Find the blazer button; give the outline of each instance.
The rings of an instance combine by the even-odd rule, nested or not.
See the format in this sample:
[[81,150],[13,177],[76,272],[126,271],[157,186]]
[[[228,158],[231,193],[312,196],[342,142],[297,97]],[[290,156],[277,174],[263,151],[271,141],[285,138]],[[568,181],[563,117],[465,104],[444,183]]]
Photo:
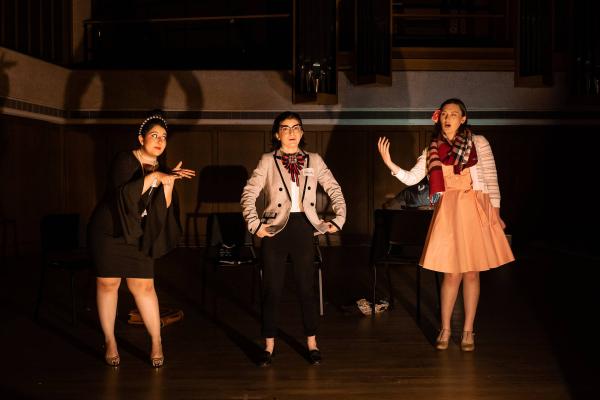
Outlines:
[[282,191],[282,188],[280,186],[279,191]]
[[309,186],[306,188],[309,190],[311,190],[311,187]]
[[312,206],[314,206],[314,203],[312,202],[309,204]]
[[280,204],[279,202],[278,207],[281,207],[281,203]]

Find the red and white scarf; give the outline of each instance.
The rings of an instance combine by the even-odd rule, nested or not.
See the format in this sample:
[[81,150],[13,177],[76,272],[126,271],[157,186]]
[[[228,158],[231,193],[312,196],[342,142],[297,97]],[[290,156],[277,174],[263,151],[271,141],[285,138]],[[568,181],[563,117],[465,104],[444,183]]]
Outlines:
[[460,174],[464,168],[468,168],[476,164],[478,160],[476,150],[473,144],[473,135],[469,129],[465,129],[462,133],[456,135],[452,142],[442,133],[441,137],[432,139],[427,152],[427,168],[429,179],[429,197],[432,204],[434,195],[445,191],[445,187],[442,169],[442,164],[447,165],[454,165],[454,174]]

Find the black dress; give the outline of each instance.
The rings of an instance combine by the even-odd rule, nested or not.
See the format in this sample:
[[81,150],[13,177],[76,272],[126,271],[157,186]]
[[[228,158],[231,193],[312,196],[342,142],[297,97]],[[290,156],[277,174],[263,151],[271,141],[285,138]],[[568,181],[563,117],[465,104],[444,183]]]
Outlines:
[[[154,260],[172,250],[176,245],[182,232],[180,223],[177,196],[174,189],[170,207],[167,207],[162,185],[141,195],[144,183],[144,172],[137,158],[130,152],[123,152],[116,156],[111,166],[106,193],[94,211],[88,227],[88,243],[96,271],[98,277],[154,278]],[[145,209],[148,215],[141,217]]]

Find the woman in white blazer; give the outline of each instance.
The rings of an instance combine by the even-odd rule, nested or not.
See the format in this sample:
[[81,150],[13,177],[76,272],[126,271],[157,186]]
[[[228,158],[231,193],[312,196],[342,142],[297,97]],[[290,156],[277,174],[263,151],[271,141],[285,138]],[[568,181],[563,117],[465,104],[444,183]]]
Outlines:
[[[265,339],[265,349],[258,364],[264,366],[271,365],[276,333],[280,301],[284,283],[286,262],[289,255],[293,265],[294,276],[300,297],[304,329],[307,338],[308,358],[312,364],[319,364],[322,359],[316,339],[318,321],[317,296],[315,289],[314,251],[313,238],[314,234],[334,233],[342,228],[346,217],[346,205],[340,186],[319,154],[304,151],[302,120],[298,114],[291,112],[284,112],[275,119],[272,128],[272,139],[273,151],[263,155],[243,191],[241,205],[249,231],[262,239],[263,279],[263,311],[262,334]],[[330,198],[335,217],[328,221],[320,220],[316,210],[316,191],[319,183]],[[265,195],[267,204],[261,218],[257,213],[256,200],[262,191]]]

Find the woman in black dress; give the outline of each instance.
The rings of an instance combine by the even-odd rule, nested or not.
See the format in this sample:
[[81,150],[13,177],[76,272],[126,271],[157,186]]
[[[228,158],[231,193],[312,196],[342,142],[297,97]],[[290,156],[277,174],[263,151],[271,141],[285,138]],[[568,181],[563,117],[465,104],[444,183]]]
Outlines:
[[152,340],[150,359],[154,367],[162,366],[164,359],[161,343],[159,305],[154,287],[153,272],[154,259],[162,256],[175,247],[181,233],[175,183],[182,178],[190,179],[195,175],[194,171],[181,168],[182,161],[172,170],[166,168],[162,155],[167,145],[167,122],[160,113],[154,113],[142,122],[138,132],[139,147],[134,150],[118,154],[112,163],[105,195],[94,211],[89,226],[89,243],[97,275],[97,305],[106,346],[105,360],[109,365],[117,366],[120,362],[114,331],[119,286],[122,278],[126,278],[128,287],[132,294]]

